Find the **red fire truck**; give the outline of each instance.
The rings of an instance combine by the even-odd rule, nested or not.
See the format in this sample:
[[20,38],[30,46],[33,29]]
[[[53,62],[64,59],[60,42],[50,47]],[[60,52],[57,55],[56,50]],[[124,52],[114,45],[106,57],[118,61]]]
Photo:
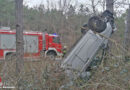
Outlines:
[[[41,32],[36,32],[32,31],[26,32],[27,31],[23,32],[24,34],[24,53],[25,53],[24,57],[31,57],[29,56],[34,57],[39,56],[44,53],[45,57],[47,55],[49,55],[53,57],[62,55],[62,46],[60,41],[60,37],[58,35],[54,34],[50,34]],[[0,29],[0,59],[4,59],[8,56],[14,54],[16,51],[16,31],[6,30],[4,30]]]

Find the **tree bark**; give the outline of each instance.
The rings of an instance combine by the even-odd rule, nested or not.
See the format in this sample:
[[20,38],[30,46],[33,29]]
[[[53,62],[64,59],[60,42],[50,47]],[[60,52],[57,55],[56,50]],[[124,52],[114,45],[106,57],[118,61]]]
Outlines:
[[24,62],[23,59],[24,54],[23,39],[23,0],[15,0],[16,15],[16,74],[18,79],[21,72],[22,74]]
[[[112,13],[114,13],[114,0],[106,0],[106,10],[108,10]],[[109,42],[108,40],[108,47],[112,48],[110,47],[112,47],[112,42]],[[107,49],[109,50],[107,51],[110,56],[111,50],[111,49]]]
[[[124,45],[125,49],[129,52],[130,50],[130,29],[129,31],[130,27],[130,5],[127,13],[126,22],[126,26],[124,38]],[[125,53],[125,56],[130,56],[130,55],[127,55],[128,53]]]
[[106,0],[106,10],[108,10],[113,13],[114,11],[114,0]]

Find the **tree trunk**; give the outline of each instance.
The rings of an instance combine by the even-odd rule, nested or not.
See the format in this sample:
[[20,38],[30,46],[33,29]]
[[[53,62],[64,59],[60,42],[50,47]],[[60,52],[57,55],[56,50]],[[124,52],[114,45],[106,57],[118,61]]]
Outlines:
[[[108,10],[112,13],[114,13],[114,0],[106,0],[106,10]],[[107,52],[108,54],[109,56],[110,54],[112,51],[111,50],[112,44],[113,43],[108,41],[108,47],[110,47],[110,50],[109,48]]]
[[114,6],[113,8],[114,4],[114,1],[112,0],[106,0],[106,10],[108,10],[113,13],[114,11]]
[[[125,35],[124,40],[124,45],[125,49],[129,52],[130,50],[130,29],[129,31],[130,27],[130,5],[127,13],[126,21],[126,25],[125,33],[124,37]],[[125,53],[125,56],[129,56],[130,56],[130,55],[128,55],[128,53]]]
[[[20,74],[21,72],[22,74],[24,62],[23,59],[24,52],[23,41],[23,0],[15,0],[16,15],[16,54],[17,58],[16,63],[16,70],[17,80],[19,78]],[[19,82],[18,80],[18,84],[19,86]]]

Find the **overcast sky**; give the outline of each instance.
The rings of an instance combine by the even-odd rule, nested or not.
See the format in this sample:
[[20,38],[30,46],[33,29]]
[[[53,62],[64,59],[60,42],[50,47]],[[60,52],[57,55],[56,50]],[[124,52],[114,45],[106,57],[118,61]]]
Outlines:
[[[30,6],[28,7],[33,7],[37,6],[41,4],[44,4],[46,9],[47,4],[47,0],[24,0],[24,4]],[[90,1],[92,0],[71,0],[71,2],[72,5],[76,5],[76,8],[79,7],[80,4],[85,4],[83,5],[90,4],[92,3]],[[60,0],[50,0],[48,1],[56,6],[56,8],[59,8],[58,1]],[[102,9],[99,5],[98,7],[95,7],[100,11],[102,11]],[[98,0],[95,0],[95,2],[96,4]],[[50,4],[50,8],[53,8],[51,6]],[[91,7],[88,9],[93,9]],[[66,0],[66,1],[70,1],[70,0]],[[64,0],[62,0],[62,1],[63,1]]]
[[[24,4],[25,3],[31,7],[36,6],[40,4],[41,4],[41,3],[46,5],[47,0],[24,0]],[[78,4],[85,3],[89,2],[91,0],[71,0],[72,2],[72,4],[76,2],[78,2]],[[53,3],[56,3],[60,0],[48,0]],[[68,1],[69,0],[67,0],[67,1]]]
[[[47,0],[24,0],[24,4],[29,6],[30,7],[39,6],[37,5],[44,4],[46,8],[47,4]],[[78,6],[81,4],[85,4],[83,5],[90,4],[90,1],[92,0],[71,0],[71,5],[72,4],[75,5],[75,3],[77,7]],[[128,5],[123,5],[123,3],[121,7],[121,4],[118,8],[118,10],[119,10],[124,13],[128,7]],[[57,5],[59,0],[49,0],[49,2],[55,4],[57,8],[59,6]],[[102,11],[102,10],[101,6],[97,6],[96,8],[100,11]],[[125,1],[128,2],[128,0],[117,0],[117,2]],[[70,1],[70,0],[66,0],[69,1]],[[97,1],[99,0],[94,0]],[[90,7],[90,9],[91,9],[91,8]],[[125,9],[124,10],[124,8],[125,8]],[[120,12],[119,11],[119,13],[120,13]],[[129,1],[130,1],[130,0],[129,0]]]

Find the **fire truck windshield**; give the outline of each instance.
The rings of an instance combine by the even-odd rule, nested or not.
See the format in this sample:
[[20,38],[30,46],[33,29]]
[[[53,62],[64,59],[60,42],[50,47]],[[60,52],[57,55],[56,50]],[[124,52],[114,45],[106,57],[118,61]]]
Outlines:
[[53,37],[53,43],[60,43],[60,38],[58,37]]

